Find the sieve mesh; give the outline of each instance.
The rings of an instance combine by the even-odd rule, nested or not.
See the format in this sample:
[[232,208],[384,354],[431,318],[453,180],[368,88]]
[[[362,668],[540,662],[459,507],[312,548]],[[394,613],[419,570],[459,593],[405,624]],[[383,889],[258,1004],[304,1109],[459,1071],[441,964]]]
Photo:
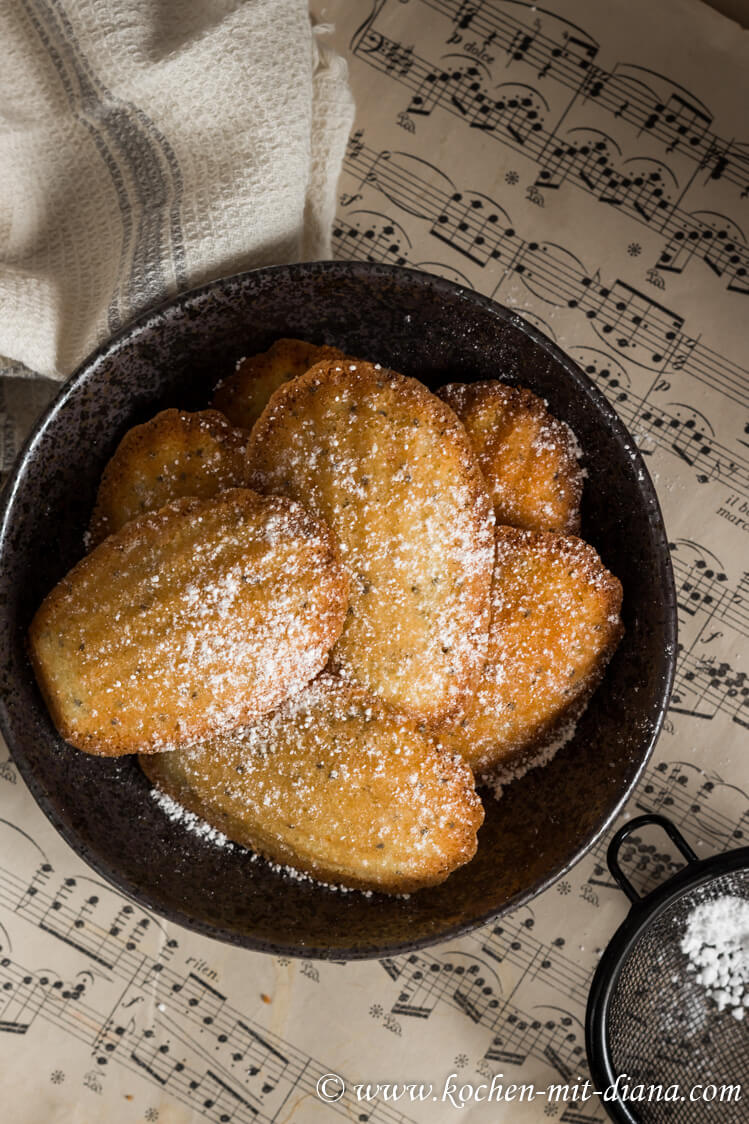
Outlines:
[[749,899],[749,871],[741,870],[717,876],[696,887],[688,887],[643,929],[630,948],[610,997],[608,1012],[608,1049],[615,1074],[626,1074],[630,1088],[641,1083],[647,1086],[679,1086],[679,1095],[687,1098],[694,1087],[742,1085],[740,1099],[732,1104],[716,1096],[712,1101],[633,1100],[627,1104],[642,1124],[699,1124],[703,1121],[725,1124],[745,1124],[749,1119],[749,1017],[739,1022],[728,1009],[721,1012],[688,967],[689,960],[679,947],[693,908],[726,895]]

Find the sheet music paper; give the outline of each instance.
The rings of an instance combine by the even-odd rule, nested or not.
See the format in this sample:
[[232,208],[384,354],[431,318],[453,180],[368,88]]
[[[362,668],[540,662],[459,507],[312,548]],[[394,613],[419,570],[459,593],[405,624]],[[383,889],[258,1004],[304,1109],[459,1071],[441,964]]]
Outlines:
[[[513,0],[327,0],[316,5],[320,19],[336,23],[336,44],[347,56],[359,111],[341,182],[335,241],[338,256],[408,264],[443,274],[518,309],[569,352],[607,394],[645,453],[665,513],[679,593],[681,649],[672,706],[656,752],[624,814],[663,809],[702,856],[741,845],[749,838],[749,576],[745,570],[749,540],[749,245],[748,47],[745,32],[695,0],[552,0],[544,7]],[[547,1084],[586,1077],[583,1030],[586,996],[596,961],[628,908],[605,869],[605,840],[532,905],[455,942],[382,962],[339,964],[288,961],[225,947],[149,915],[97,879],[49,827],[2,749],[0,763],[0,1093],[7,1124],[38,1124],[39,1120],[236,1124],[339,1120],[385,1124],[454,1121],[460,1112],[449,1102],[356,1098],[355,1083],[430,1082],[439,1096],[449,1073],[475,1086],[501,1072],[507,1082]],[[460,1118],[472,1121],[604,1121],[600,1103],[467,1104]],[[653,886],[680,865],[670,841],[632,838],[625,857],[638,887]],[[322,1104],[314,1089],[324,1073],[341,1074],[349,1088],[336,1104]],[[15,434],[6,402],[5,432]]]

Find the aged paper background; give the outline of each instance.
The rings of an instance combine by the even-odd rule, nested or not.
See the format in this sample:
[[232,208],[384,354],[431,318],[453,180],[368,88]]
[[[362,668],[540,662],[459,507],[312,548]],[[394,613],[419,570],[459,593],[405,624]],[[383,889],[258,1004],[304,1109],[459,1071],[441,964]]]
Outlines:
[[[550,0],[545,8],[513,0],[328,0],[315,5],[321,19],[336,23],[336,45],[348,58],[359,113],[341,179],[336,255],[406,263],[443,273],[522,311],[570,353],[608,394],[645,453],[667,520],[679,593],[681,650],[673,705],[655,754],[627,811],[664,809],[703,856],[745,843],[749,827],[749,577],[745,569],[749,531],[748,303],[749,151],[745,112],[749,94],[749,42],[740,28],[694,0]],[[440,1092],[448,1073],[474,1085],[495,1075],[540,1085],[585,1075],[583,1020],[587,990],[598,956],[627,910],[604,865],[605,841],[532,905],[457,942],[383,963],[299,963],[229,949],[152,917],[94,878],[38,812],[4,749],[0,751],[0,1095],[6,1124],[46,1121],[180,1122],[452,1121],[458,1112],[450,1103],[356,1102],[355,1082],[424,1081]],[[462,1119],[603,1121],[599,1104],[549,1104],[542,1099],[530,1104],[468,1106]],[[37,383],[32,400],[11,380],[1,403],[4,466],[49,391]],[[679,865],[670,843],[634,837],[627,855],[639,887],[652,885]],[[316,1081],[328,1071],[342,1075],[350,1089],[334,1106],[315,1097]]]

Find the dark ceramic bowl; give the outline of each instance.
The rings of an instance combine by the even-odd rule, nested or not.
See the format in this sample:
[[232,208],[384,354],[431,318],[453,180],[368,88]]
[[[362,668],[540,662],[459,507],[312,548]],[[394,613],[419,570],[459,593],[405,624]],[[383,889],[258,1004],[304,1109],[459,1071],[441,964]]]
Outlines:
[[[0,521],[1,679],[0,723],[18,767],[43,811],[77,853],[107,880],[146,906],[198,932],[249,948],[301,956],[356,958],[398,953],[451,937],[528,901],[576,862],[610,824],[643,769],[661,725],[672,682],[675,642],[675,599],[666,536],[653,486],[631,437],[591,381],[557,347],[519,316],[483,297],[426,273],[369,264],[327,262],[264,269],[209,285],[165,305],[92,356],[61,391],[30,437],[4,494]],[[549,765],[510,785],[500,803],[489,802],[476,857],[441,886],[401,899],[333,891],[277,873],[239,848],[229,851],[210,846],[167,819],[149,795],[149,785],[132,756],[114,760],[92,758],[66,745],[55,732],[37,688],[25,650],[26,629],[39,602],[84,552],[82,539],[103,467],[126,430],[169,405],[195,410],[205,404],[217,379],[232,370],[237,357],[263,350],[280,335],[336,344],[352,354],[381,362],[436,387],[445,382],[499,377],[535,390],[578,434],[587,471],[581,531],[623,583],[625,636],[573,739]]]

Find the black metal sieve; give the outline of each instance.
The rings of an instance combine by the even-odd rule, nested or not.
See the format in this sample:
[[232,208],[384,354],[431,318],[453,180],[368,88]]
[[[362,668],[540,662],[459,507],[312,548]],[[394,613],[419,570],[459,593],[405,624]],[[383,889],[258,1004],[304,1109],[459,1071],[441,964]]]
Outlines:
[[[690,913],[696,906],[726,895],[749,899],[749,846],[700,861],[673,824],[662,816],[651,814],[634,818],[616,833],[607,852],[608,869],[634,905],[602,957],[592,983],[586,1015],[586,1047],[596,1090],[616,1089],[616,1094],[605,1105],[612,1119],[627,1124],[699,1124],[704,1121],[725,1124],[749,1123],[749,1010],[741,1022],[727,1009],[721,1011],[699,982],[680,946]],[[618,856],[621,845],[632,832],[648,824],[657,824],[666,831],[687,861],[687,867],[645,897],[640,897],[620,868]],[[741,1085],[739,1100],[725,1087]],[[681,1099],[672,1100],[675,1085]]]

